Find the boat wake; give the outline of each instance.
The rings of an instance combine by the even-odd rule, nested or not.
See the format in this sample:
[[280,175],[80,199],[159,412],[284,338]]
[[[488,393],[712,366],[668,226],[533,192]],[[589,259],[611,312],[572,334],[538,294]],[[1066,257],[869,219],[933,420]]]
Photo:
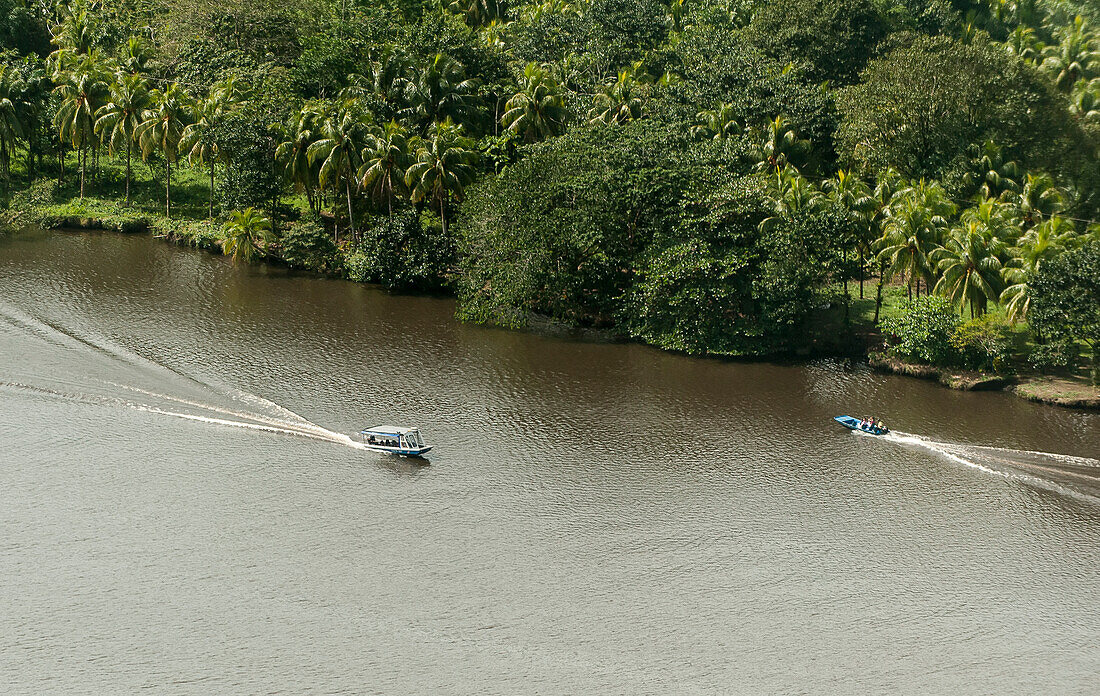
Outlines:
[[[0,369],[0,390],[109,408],[124,408],[204,423],[317,440],[363,450],[368,449],[345,434],[327,429],[285,407],[258,395],[199,378],[145,357],[101,338],[84,335],[73,329],[26,314],[12,307],[0,305],[0,328],[13,359]],[[32,361],[19,361],[20,355],[33,355],[35,367],[28,372],[19,369]]]
[[1023,482],[1077,497],[1082,497],[1094,502],[1100,501],[1100,460],[1056,453],[962,444],[937,441],[915,434],[893,431],[882,438],[903,446],[923,448],[952,461],[990,474]]

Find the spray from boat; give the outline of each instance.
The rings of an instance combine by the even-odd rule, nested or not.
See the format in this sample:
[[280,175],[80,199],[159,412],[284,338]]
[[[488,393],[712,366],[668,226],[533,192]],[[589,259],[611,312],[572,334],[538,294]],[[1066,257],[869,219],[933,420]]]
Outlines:
[[[98,406],[124,408],[197,422],[318,440],[361,450],[372,449],[348,435],[327,429],[285,407],[258,395],[194,376],[155,361],[101,338],[84,335],[77,330],[32,316],[10,306],[0,305],[0,319],[7,328],[25,336],[30,350],[48,349],[73,353],[72,358],[61,363],[79,365],[74,374],[35,375],[33,379],[0,379],[0,389]],[[179,395],[168,394],[159,389],[140,386],[143,380],[160,385],[167,383],[179,386]]]
[[919,448],[956,463],[996,476],[1083,499],[1093,503],[1100,502],[1100,460],[1056,453],[944,442],[909,433],[893,431],[881,438],[904,447]]

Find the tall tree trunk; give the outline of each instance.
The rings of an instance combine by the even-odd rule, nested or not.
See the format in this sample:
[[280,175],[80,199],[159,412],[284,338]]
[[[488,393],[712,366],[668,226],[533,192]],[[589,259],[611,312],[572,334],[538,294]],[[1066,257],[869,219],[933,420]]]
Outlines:
[[441,195],[440,198],[440,208],[441,218],[442,234],[445,241],[447,238],[447,225],[445,215],[445,197]]
[[171,168],[171,164],[167,154],[165,154],[166,160],[166,217],[170,218],[170,190]]
[[78,157],[80,164],[80,180],[79,197],[81,201],[83,200],[85,187],[86,154],[87,150],[86,146],[82,145]]
[[358,241],[355,228],[352,207],[352,197],[350,187],[350,177],[345,177],[347,204],[349,219],[349,227],[351,234],[352,240],[356,242]]
[[843,292],[846,297],[848,296],[848,279],[846,271],[847,257],[848,252],[846,248],[842,250],[842,254],[843,272]]
[[125,203],[126,207],[131,206],[131,164],[132,144],[132,140],[128,139],[127,143],[126,166],[126,180]]
[[209,203],[208,216],[211,221],[213,217],[214,182],[215,171],[214,170],[215,165],[213,159],[211,159],[210,166],[210,180]]
[[860,260],[859,277],[859,296],[862,301],[864,298],[864,279],[866,262],[863,250],[861,247],[859,253]]
[[873,323],[877,324],[879,320],[880,312],[882,304],[882,299],[884,284],[884,274],[886,265],[885,262],[880,262],[879,275],[879,279],[877,284],[875,309]]
[[333,194],[333,209],[334,231],[334,239],[336,244],[339,245],[339,228],[337,215],[338,205],[338,179],[333,182],[332,192]]

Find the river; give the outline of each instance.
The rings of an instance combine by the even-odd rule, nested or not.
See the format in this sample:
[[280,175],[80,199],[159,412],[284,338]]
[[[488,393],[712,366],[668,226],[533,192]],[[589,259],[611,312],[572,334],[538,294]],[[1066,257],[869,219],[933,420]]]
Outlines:
[[[227,259],[133,236],[40,231],[0,237],[0,677],[6,693],[363,694],[1096,693],[1100,663],[1100,416],[1029,403],[1003,394],[963,393],[830,360],[794,365],[689,359],[636,345],[579,342],[460,324],[449,299],[389,295],[370,287],[261,267],[235,267]],[[382,422],[419,425],[434,449],[427,465],[355,449],[343,435]],[[875,414],[900,432],[886,439],[856,435],[831,422],[839,413]]]

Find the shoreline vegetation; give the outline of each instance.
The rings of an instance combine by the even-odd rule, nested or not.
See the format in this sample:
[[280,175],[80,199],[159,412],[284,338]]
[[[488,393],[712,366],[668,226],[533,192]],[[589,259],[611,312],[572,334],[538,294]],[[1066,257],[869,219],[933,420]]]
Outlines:
[[257,1],[142,0],[120,6],[96,0],[0,0],[0,199],[6,224],[143,232],[249,263],[267,261],[400,291],[452,293],[462,321],[630,340],[689,355],[742,359],[819,355],[868,356],[874,368],[933,379],[956,389],[1009,389],[1025,398],[1088,409],[1100,402],[1100,13],[1089,3],[1060,0],[507,0]]
[[[846,354],[839,353],[834,346],[818,355],[825,357],[844,357],[865,360],[872,369],[891,374],[935,381],[946,388],[965,391],[1006,391],[1029,401],[1070,408],[1100,411],[1100,389],[1082,377],[1044,375],[1036,373],[1006,374],[942,368],[924,363],[907,362],[875,349],[876,343],[872,336],[864,335],[862,344],[868,349]],[[4,221],[7,227],[34,226],[49,229],[115,232],[123,234],[148,234],[176,245],[221,254],[223,241],[215,230],[206,230],[207,221],[180,227],[160,224],[147,218],[93,217],[86,215],[61,216],[55,213],[39,213],[39,216],[10,216]],[[564,325],[541,317],[532,317],[526,328],[541,335],[591,341],[617,342],[630,340],[627,336],[607,330],[587,329]],[[307,269],[307,272],[348,280],[346,275]],[[275,262],[285,267],[287,261],[267,256],[261,262]],[[786,356],[801,359],[809,358],[811,351],[802,351],[800,355]]]

